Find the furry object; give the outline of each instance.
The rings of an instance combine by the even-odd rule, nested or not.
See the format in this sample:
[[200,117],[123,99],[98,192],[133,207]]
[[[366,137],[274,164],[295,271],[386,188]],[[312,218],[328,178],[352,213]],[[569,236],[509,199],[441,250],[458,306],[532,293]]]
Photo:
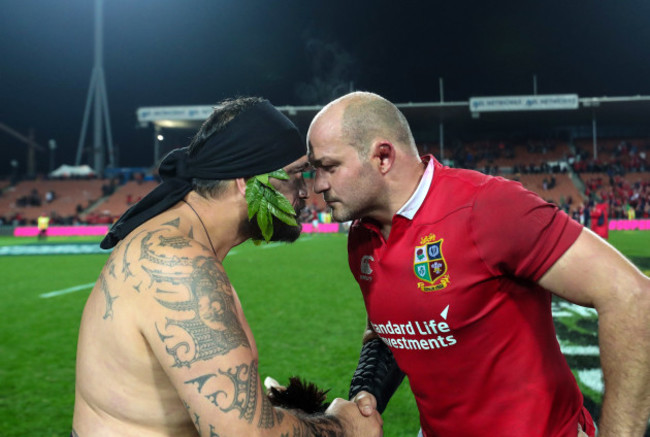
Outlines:
[[287,388],[276,386],[269,387],[267,395],[273,405],[282,408],[289,409],[300,410],[308,414],[323,413],[331,403],[325,402],[329,390],[321,390],[316,384],[306,381],[294,376],[290,378]]

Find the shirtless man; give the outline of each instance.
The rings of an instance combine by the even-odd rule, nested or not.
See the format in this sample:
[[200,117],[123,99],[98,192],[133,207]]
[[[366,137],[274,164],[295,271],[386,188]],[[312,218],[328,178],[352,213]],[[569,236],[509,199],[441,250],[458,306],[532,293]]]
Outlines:
[[77,354],[76,394],[72,436],[208,436],[381,436],[381,416],[362,417],[355,404],[337,398],[323,416],[309,416],[271,406],[259,382],[257,348],[238,299],[221,263],[231,248],[251,238],[270,241],[293,241],[299,237],[300,227],[290,220],[303,205],[307,194],[302,173],[307,164],[304,145],[296,128],[266,100],[249,98],[224,102],[205,123],[188,148],[173,150],[160,165],[161,185],[122,216],[101,244],[105,248],[115,247],[89,297],[82,317]]

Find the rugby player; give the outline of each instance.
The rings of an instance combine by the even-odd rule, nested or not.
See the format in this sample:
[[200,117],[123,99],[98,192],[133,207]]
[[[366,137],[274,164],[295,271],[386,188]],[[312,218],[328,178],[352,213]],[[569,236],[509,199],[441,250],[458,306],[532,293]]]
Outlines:
[[316,170],[313,190],[323,195],[336,221],[355,220],[348,235],[349,266],[362,291],[368,319],[358,368],[352,379],[350,394],[364,412],[382,411],[406,373],[420,413],[421,435],[428,437],[557,436],[595,435],[595,424],[583,404],[583,397],[556,340],[551,310],[551,294],[598,310],[601,359],[605,385],[599,437],[643,436],[650,410],[650,279],[601,238],[514,181],[441,165],[432,155],[419,156],[408,122],[395,105],[375,94],[355,91],[330,103],[315,116],[308,133],[308,158]]

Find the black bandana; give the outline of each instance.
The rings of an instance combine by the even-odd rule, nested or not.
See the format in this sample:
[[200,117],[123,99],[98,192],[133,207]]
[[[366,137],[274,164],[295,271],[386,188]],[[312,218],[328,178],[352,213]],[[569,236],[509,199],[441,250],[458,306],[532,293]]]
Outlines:
[[264,174],[281,168],[298,159],[305,154],[305,145],[295,125],[286,117],[265,100],[245,110],[228,123],[223,130],[212,135],[193,157],[188,156],[188,147],[173,150],[162,161],[159,168],[159,174],[163,182],[140,201],[127,210],[113,226],[99,245],[104,249],[110,249],[139,225],[168,209],[184,198],[192,188],[192,179],[225,180]]

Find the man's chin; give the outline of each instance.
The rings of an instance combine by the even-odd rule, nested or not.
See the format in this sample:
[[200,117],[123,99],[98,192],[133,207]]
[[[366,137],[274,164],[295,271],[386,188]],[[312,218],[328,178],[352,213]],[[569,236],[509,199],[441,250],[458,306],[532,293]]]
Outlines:
[[333,221],[338,222],[344,222],[349,221],[348,214],[346,214],[346,212],[339,209],[338,210],[332,207],[330,207],[330,211],[331,215]]

